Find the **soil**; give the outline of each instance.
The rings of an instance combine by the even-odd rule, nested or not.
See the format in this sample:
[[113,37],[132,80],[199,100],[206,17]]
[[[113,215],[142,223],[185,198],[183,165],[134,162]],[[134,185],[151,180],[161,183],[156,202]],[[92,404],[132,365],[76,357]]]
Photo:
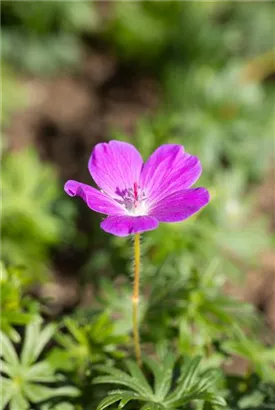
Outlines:
[[27,109],[16,114],[7,132],[11,149],[19,149],[29,144],[35,144],[43,159],[51,161],[57,166],[62,179],[77,179],[81,180],[89,178],[86,168],[87,158],[95,143],[108,139],[111,130],[118,130],[123,133],[133,134],[137,120],[142,116],[147,115],[155,111],[159,101],[159,89],[157,81],[152,77],[138,74],[129,67],[124,67],[118,64],[114,57],[105,52],[91,51],[85,55],[81,70],[75,75],[68,75],[47,80],[38,79],[22,79],[28,91],[30,104]]
[[[27,89],[30,103],[28,108],[15,114],[6,133],[10,148],[14,150],[21,149],[27,145],[35,144],[42,158],[55,164],[62,180],[74,179],[89,183],[90,179],[87,169],[87,159],[95,143],[107,140],[112,128],[133,136],[137,121],[143,116],[153,114],[161,101],[161,89],[156,79],[146,74],[141,74],[129,67],[121,66],[113,56],[104,50],[89,50],[85,54],[82,67],[77,74],[48,79],[23,78],[22,81]],[[275,254],[268,250],[262,257],[262,266],[259,270],[248,272],[245,284],[241,287],[228,286],[227,292],[231,293],[253,303],[265,313],[267,322],[275,333]],[[55,280],[42,289],[43,296],[50,294],[60,303],[53,307],[55,313],[79,303],[79,283],[69,275],[66,277],[66,270],[70,262],[61,258],[63,262],[57,266],[55,272]],[[275,225],[275,192],[274,188],[275,172],[271,172],[270,176],[258,189],[259,204],[258,211],[270,216],[270,228],[274,233]],[[88,290],[84,297],[88,297],[93,290]]]

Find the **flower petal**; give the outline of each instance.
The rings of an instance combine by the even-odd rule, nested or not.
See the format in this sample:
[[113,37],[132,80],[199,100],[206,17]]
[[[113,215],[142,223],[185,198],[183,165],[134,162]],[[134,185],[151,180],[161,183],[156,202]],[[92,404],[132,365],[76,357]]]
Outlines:
[[189,154],[184,152],[184,147],[176,144],[165,144],[156,149],[144,165],[141,173],[140,184],[141,187],[145,192],[150,202],[155,203],[161,199],[177,191],[191,187],[197,180],[201,174],[202,170],[200,162],[198,158]]
[[156,229],[159,223],[155,218],[148,216],[139,216],[135,217],[127,216],[110,216],[103,221],[100,226],[105,231],[114,235],[123,237],[124,236]]
[[88,166],[91,174],[97,185],[109,195],[116,198],[119,197],[119,193],[122,191],[133,187],[135,182],[139,181],[141,169],[143,164],[142,157],[135,147],[128,143],[117,141],[111,141],[108,143],[100,143],[96,145],[91,155]]
[[122,206],[117,202],[103,193],[92,187],[88,185],[71,180],[66,182],[64,188],[65,192],[70,196],[79,196],[85,201],[89,208],[97,212],[109,215],[121,215],[125,214],[125,210],[123,206]]
[[210,199],[209,192],[204,188],[196,188],[192,189],[188,189],[179,191],[172,194],[165,198],[160,200],[152,209],[151,207],[149,214],[154,217],[161,222],[178,222],[186,219],[198,211],[208,203]]

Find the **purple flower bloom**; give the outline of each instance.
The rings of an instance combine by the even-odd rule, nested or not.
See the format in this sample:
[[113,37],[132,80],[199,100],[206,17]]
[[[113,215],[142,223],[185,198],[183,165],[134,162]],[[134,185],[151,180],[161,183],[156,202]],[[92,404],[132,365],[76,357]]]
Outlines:
[[140,154],[135,147],[128,143],[117,141],[111,141],[107,143],[100,143],[96,145],[91,155],[88,166],[91,176],[99,187],[100,191],[88,185],[72,180],[67,181],[64,188],[67,194],[71,196],[80,196],[92,210],[109,216],[101,222],[101,228],[107,232],[119,236],[123,236],[156,229],[160,222],[178,222],[186,219],[198,211],[209,202],[209,192],[204,188],[190,188],[200,177],[202,170],[199,158],[184,152],[184,146],[173,144],[160,145],[144,164]]

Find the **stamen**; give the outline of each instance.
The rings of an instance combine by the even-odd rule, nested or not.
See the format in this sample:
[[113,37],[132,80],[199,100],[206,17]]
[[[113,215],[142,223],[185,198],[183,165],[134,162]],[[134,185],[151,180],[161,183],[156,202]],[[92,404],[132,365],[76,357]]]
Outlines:
[[137,182],[134,182],[134,200],[137,201],[138,201],[138,186]]
[[146,214],[146,206],[145,201],[146,197],[144,192],[140,190],[140,188],[137,182],[134,182],[133,186],[123,190],[118,190],[121,200],[117,201],[124,206],[129,214],[134,215],[142,215]]

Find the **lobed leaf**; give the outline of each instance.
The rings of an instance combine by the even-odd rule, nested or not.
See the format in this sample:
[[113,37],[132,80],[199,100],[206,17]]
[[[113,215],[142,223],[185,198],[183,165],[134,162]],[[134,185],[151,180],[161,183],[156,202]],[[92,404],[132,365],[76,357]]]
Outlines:
[[140,410],[160,410],[165,409],[165,407],[158,403],[153,402],[149,402],[147,403],[146,403],[142,406]]
[[13,366],[9,366],[5,361],[1,360],[0,361],[0,369],[1,373],[5,374],[9,376],[11,376],[13,373]]
[[127,387],[137,392],[141,395],[143,395],[147,396],[147,390],[132,378],[128,376],[126,377],[116,377],[116,378],[112,376],[98,376],[93,379],[93,383],[96,384],[109,384],[122,385]]
[[53,397],[63,396],[67,396],[72,397],[76,396],[80,393],[79,392],[77,388],[71,386],[57,387],[59,388],[54,387],[52,388],[45,386],[33,383],[29,383],[25,385],[24,390],[25,395],[27,396],[30,401],[35,403],[49,399]]
[[18,365],[19,361],[18,357],[14,348],[12,344],[6,335],[2,332],[0,332],[0,342],[2,349],[1,354],[9,365],[16,366]]
[[27,370],[26,376],[28,380],[28,381],[41,382],[54,382],[56,379],[53,373],[53,372],[52,368],[48,362],[44,361],[43,362],[39,362],[33,365],[28,369]]
[[99,404],[96,410],[103,410],[108,407],[114,403],[119,401],[120,399],[121,401],[121,394],[117,393],[118,394],[111,394],[103,399]]
[[154,384],[155,394],[158,398],[159,401],[163,400],[166,396],[171,388],[173,372],[173,368],[175,363],[175,356],[170,353],[168,353],[165,357],[163,362],[160,366],[160,372],[156,375]]
[[3,377],[1,377],[0,390],[1,400],[0,404],[1,406],[1,410],[5,409],[8,403],[11,399],[13,394],[12,385],[11,381],[10,380]]
[[178,387],[169,395],[168,396],[166,402],[170,404],[180,399],[183,395],[188,393],[192,387],[195,381],[198,374],[200,361],[201,361],[201,357],[195,357],[194,359],[190,360],[184,365],[182,369],[182,373],[177,383],[178,383]]
[[53,336],[56,329],[56,326],[53,324],[49,324],[41,331],[40,332],[38,340],[34,350],[34,360],[36,360],[38,358],[42,351]]
[[139,367],[136,363],[130,360],[127,360],[126,362],[127,368],[128,366],[129,371],[133,378],[134,379],[147,391],[147,394],[152,395],[153,393],[151,386],[150,386],[145,377],[143,373]]
[[24,365],[28,365],[32,363],[35,359],[34,351],[38,341],[39,337],[40,325],[41,321],[40,319],[36,319],[27,326],[23,345],[20,358],[22,364]]
[[29,410],[29,404],[27,400],[26,400],[20,392],[13,392],[12,398],[10,402],[10,405],[9,410]]

